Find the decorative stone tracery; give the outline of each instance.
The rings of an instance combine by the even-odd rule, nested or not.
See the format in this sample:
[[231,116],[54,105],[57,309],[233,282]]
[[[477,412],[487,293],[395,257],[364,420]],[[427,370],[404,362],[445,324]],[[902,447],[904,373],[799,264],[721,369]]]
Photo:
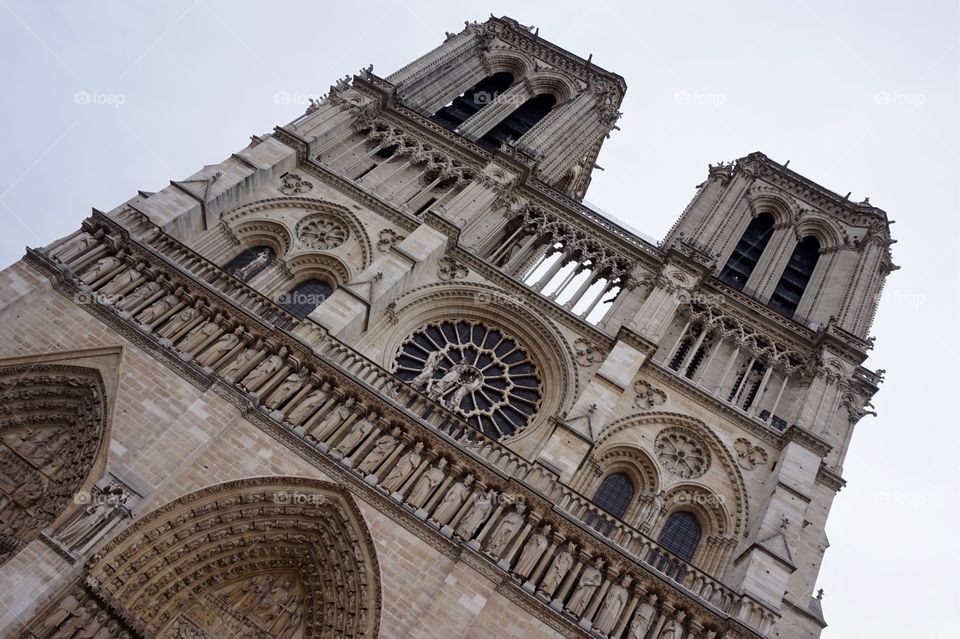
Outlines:
[[695,434],[688,430],[676,427],[672,427],[663,430],[656,436],[655,447],[658,458],[662,466],[672,473],[684,479],[692,479],[702,476],[709,469],[711,458],[708,450]]
[[536,366],[526,351],[516,340],[499,329],[489,327],[481,323],[462,320],[457,322],[447,321],[429,325],[409,337],[395,357],[395,372],[399,377],[451,409],[462,414],[471,424],[491,436],[498,437],[511,435],[523,429],[537,410],[541,401],[540,380]]

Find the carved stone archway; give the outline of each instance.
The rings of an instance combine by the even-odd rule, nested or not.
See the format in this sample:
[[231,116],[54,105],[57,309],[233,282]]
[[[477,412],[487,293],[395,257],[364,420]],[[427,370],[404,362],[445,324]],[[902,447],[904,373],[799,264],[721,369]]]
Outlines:
[[106,409],[104,384],[99,372],[93,368],[54,364],[27,363],[0,367],[0,565],[56,520],[72,502],[93,469],[104,438]]
[[87,584],[97,598],[142,633],[158,637],[270,637],[287,639],[377,637],[380,613],[379,571],[372,540],[358,509],[345,491],[330,483],[299,478],[268,477],[239,480],[202,489],[160,507],[123,532],[90,560]]

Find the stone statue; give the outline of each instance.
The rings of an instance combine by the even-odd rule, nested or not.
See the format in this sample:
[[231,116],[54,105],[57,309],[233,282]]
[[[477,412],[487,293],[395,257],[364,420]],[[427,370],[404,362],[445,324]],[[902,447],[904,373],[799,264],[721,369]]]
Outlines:
[[129,268],[124,270],[113,278],[99,290],[100,294],[107,296],[112,296],[117,294],[129,285],[136,281],[142,274],[134,268]]
[[96,281],[121,264],[121,261],[115,256],[110,256],[101,258],[85,271],[81,279],[85,283],[89,285]]
[[136,288],[130,295],[125,297],[122,303],[123,310],[132,310],[153,295],[161,290],[160,284],[156,281],[149,281]]
[[395,492],[402,486],[405,481],[419,466],[422,460],[421,454],[424,447],[423,443],[418,441],[413,448],[402,457],[387,476],[383,483],[383,487],[390,492]]
[[97,244],[97,239],[88,232],[82,232],[55,250],[55,256],[59,261],[64,262],[68,261],[74,257],[86,252],[93,246]]
[[443,355],[443,351],[434,351],[429,354],[422,370],[415,378],[410,381],[410,385],[418,389],[424,384],[428,383],[433,376],[439,362]]
[[322,404],[327,397],[326,393],[320,389],[316,389],[305,396],[302,400],[287,416],[287,420],[294,425],[301,425]]
[[547,547],[551,543],[549,539],[551,527],[547,524],[531,535],[524,546],[513,572],[525,579],[530,576]]
[[516,505],[516,509],[504,515],[495,529],[489,540],[487,548],[487,552],[491,555],[499,559],[507,548],[514,535],[523,526],[525,507],[522,502]]
[[657,614],[656,604],[658,597],[653,593],[649,593],[646,599],[640,603],[628,631],[628,639],[644,639],[649,631]]
[[534,533],[526,543],[514,570],[516,574],[523,578],[529,577],[535,567],[549,544],[549,536],[551,529],[551,525],[545,525],[540,529]]
[[281,347],[279,351],[267,358],[245,377],[242,382],[243,387],[250,391],[254,390],[265,382],[284,365],[285,360],[287,353],[287,347]]
[[74,549],[98,532],[113,518],[115,513],[123,506],[130,497],[130,493],[121,486],[115,483],[111,483],[101,491],[96,502],[76,514],[72,521],[63,526],[57,534],[58,538],[67,546]]
[[270,396],[265,405],[269,408],[276,409],[294,394],[302,385],[303,381],[300,373],[291,373]]
[[628,589],[632,581],[631,576],[625,575],[619,584],[612,585],[607,593],[593,628],[604,635],[609,635],[615,627],[626,604],[629,597]]
[[576,546],[571,542],[555,556],[549,568],[541,581],[538,590],[548,596],[552,596],[560,584],[564,577],[573,565]]
[[244,266],[234,270],[232,274],[238,279],[245,282],[249,279],[250,276],[260,270],[270,259],[270,252],[265,249],[260,251],[254,259]]
[[353,424],[350,430],[344,438],[334,447],[333,452],[342,457],[347,455],[366,438],[375,426],[374,421],[376,420],[365,417]]
[[419,477],[406,501],[415,508],[419,508],[423,506],[432,493],[445,477],[445,471],[448,461],[442,457],[437,463],[429,468]]
[[224,378],[230,381],[234,380],[236,375],[260,352],[251,348],[246,348],[239,353],[223,370],[221,373]]
[[456,383],[460,376],[461,365],[455,365],[448,370],[438,379],[432,378],[427,381],[426,391],[430,399],[439,400],[450,386]]
[[137,319],[140,324],[148,325],[158,320],[171,309],[181,301],[175,294],[169,294],[158,299],[140,313]]
[[682,624],[685,614],[683,611],[677,611],[676,616],[667,620],[662,629],[657,639],[683,639],[684,631]]
[[203,353],[197,357],[197,362],[202,365],[206,366],[214,363],[237,346],[240,342],[244,332],[243,326],[239,326],[233,333],[224,333]]
[[219,323],[222,317],[219,313],[215,318],[204,323],[192,329],[179,345],[178,349],[186,353],[190,353],[210,338],[217,334],[220,329]]
[[187,307],[168,320],[158,332],[158,336],[169,338],[174,335],[195,318],[198,314],[198,310],[193,307]]
[[372,449],[367,454],[361,463],[357,466],[357,470],[365,474],[373,472],[380,464],[385,459],[390,455],[397,446],[400,433],[400,428],[395,428],[388,434],[384,434],[377,438]]
[[454,517],[470,494],[474,479],[472,475],[468,474],[462,480],[455,483],[449,489],[433,513],[432,520],[442,526],[447,524]]
[[577,587],[567,605],[567,610],[576,616],[579,617],[588,604],[593,595],[604,579],[601,570],[604,563],[602,559],[598,559],[595,565],[587,565],[580,577]]
[[466,540],[470,540],[480,526],[492,512],[496,494],[493,490],[487,492],[478,494],[475,499],[470,509],[459,524],[456,530],[455,534],[462,539]]
[[645,505],[642,511],[640,519],[641,526],[651,526],[663,509],[665,502],[665,492],[661,491],[650,498]]
[[34,634],[38,637],[44,637],[52,630],[59,627],[65,621],[73,615],[79,605],[77,598],[72,594],[68,594],[60,601],[56,610],[52,611],[49,615],[37,629]]

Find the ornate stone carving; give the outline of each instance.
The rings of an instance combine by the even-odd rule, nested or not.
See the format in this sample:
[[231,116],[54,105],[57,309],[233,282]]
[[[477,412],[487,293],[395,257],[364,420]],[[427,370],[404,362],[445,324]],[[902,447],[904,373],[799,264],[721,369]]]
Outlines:
[[645,639],[657,615],[656,603],[658,598],[655,593],[649,593],[646,598],[638,606],[636,613],[629,627],[628,634],[628,639]]
[[620,582],[611,586],[607,593],[593,628],[604,636],[610,634],[619,620],[621,614],[629,598],[629,593],[628,589],[632,581],[630,576],[626,574]]
[[745,438],[738,438],[735,442],[734,446],[737,456],[737,461],[740,466],[746,470],[752,470],[758,466],[764,465],[768,460],[768,455],[765,449],[759,446],[753,444]]
[[463,278],[469,274],[469,270],[464,266],[449,256],[444,256],[439,260],[438,271],[438,278],[443,281],[451,281]]
[[576,352],[576,359],[578,364],[582,366],[588,367],[602,362],[604,358],[603,352],[590,342],[582,337],[577,337],[574,341],[574,348]]
[[297,227],[297,237],[304,245],[317,250],[331,250],[341,245],[349,236],[349,229],[338,220],[327,217],[310,217],[300,222]]
[[406,500],[408,504],[415,508],[421,508],[437,487],[444,480],[447,463],[447,459],[441,458],[436,464],[428,468],[418,479]]
[[670,472],[684,479],[691,479],[702,476],[709,468],[711,460],[710,454],[708,449],[693,432],[682,428],[674,427],[662,430],[657,436],[655,443],[655,448],[660,464]]
[[634,403],[638,408],[647,409],[651,409],[665,403],[667,398],[665,392],[660,389],[653,386],[648,382],[644,380],[637,380],[634,384],[635,396]]
[[467,540],[472,539],[478,528],[483,523],[493,510],[493,505],[496,498],[496,491],[489,491],[477,494],[470,509],[460,522],[458,526],[455,534],[462,539]]
[[290,196],[309,192],[313,189],[313,184],[294,173],[288,173],[282,176],[279,191],[285,195]]
[[386,252],[393,245],[405,239],[405,236],[398,233],[393,228],[388,228],[380,231],[377,245],[377,249],[382,252]]

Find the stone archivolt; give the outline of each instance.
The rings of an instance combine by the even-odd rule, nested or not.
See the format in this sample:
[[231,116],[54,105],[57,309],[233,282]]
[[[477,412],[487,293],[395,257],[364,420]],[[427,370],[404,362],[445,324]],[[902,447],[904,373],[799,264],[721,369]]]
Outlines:
[[49,364],[28,364],[0,367],[0,527],[0,563],[5,561],[63,513],[83,485],[95,464],[105,436],[105,401],[103,380],[95,369],[76,366]]
[[373,544],[359,511],[342,489],[326,482],[297,478],[271,477],[235,481],[206,488],[164,505],[127,528],[87,562],[87,589],[114,614],[126,619],[137,619],[135,630],[158,637],[181,636],[174,630],[185,625],[202,627],[205,637],[262,636],[283,639],[315,637],[377,637],[380,613],[379,572]]

